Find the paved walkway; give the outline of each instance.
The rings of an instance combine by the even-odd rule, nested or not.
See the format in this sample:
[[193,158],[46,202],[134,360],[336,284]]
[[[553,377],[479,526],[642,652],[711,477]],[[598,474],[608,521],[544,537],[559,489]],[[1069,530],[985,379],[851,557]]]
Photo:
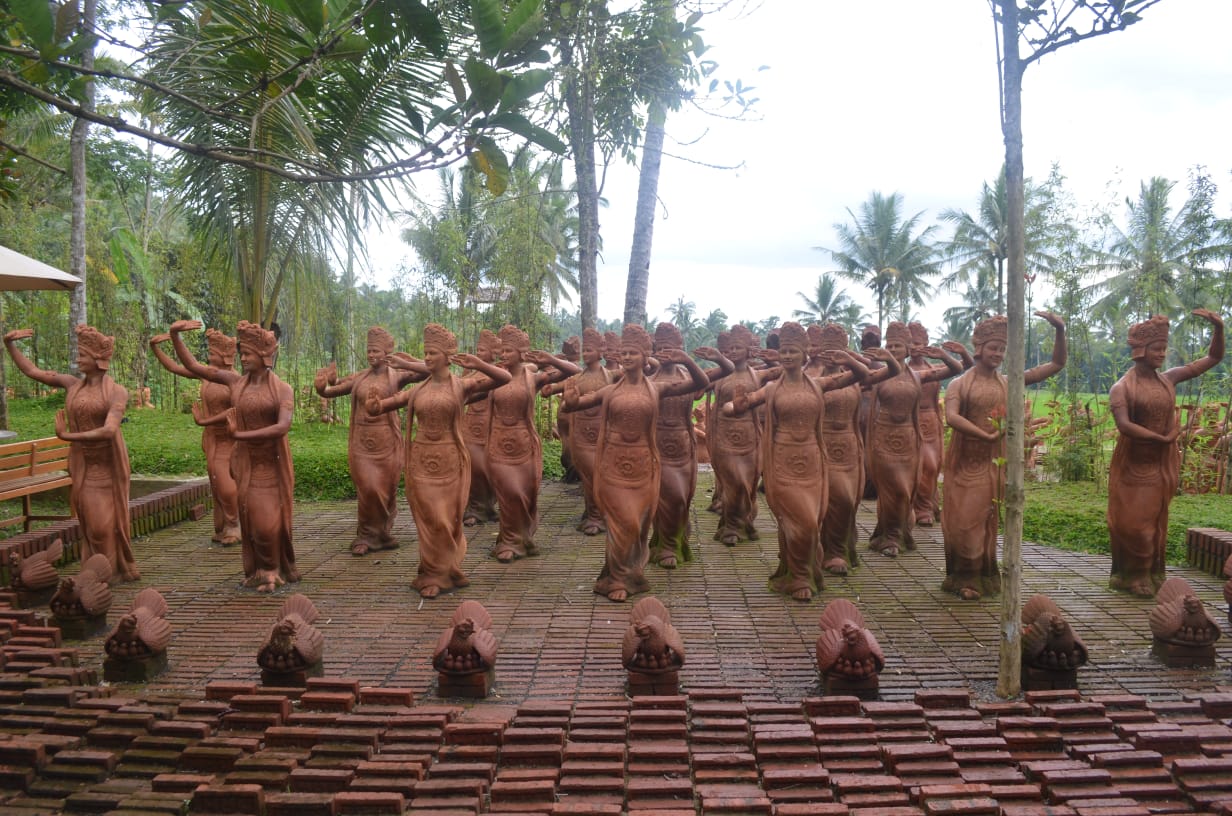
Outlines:
[[[260,676],[254,658],[283,599],[293,590],[309,595],[322,614],[326,675],[351,677],[369,685],[408,686],[422,695],[433,687],[430,652],[458,602],[466,598],[482,602],[492,615],[500,647],[495,699],[516,703],[530,699],[603,700],[624,687],[618,653],[631,604],[614,604],[592,593],[592,583],[602,566],[603,537],[587,538],[572,529],[581,501],[577,486],[546,483],[541,500],[540,556],[504,565],[489,557],[496,524],[475,528],[465,566],[473,582],[466,590],[425,602],[409,587],[417,561],[410,512],[402,511],[394,528],[403,548],[360,559],[348,553],[355,521],[353,503],[302,504],[295,511],[296,550],[304,581],[271,597],[240,589],[239,550],[209,544],[209,519],[176,525],[134,542],[144,577],[138,585],[117,586],[111,618],[120,616],[139,587],[155,586],[166,595],[176,633],[168,671],[149,686],[152,691],[191,691],[215,680],[252,680]],[[668,606],[688,648],[682,688],[739,688],[767,699],[795,703],[820,691],[814,658],[818,616],[826,601],[843,596],[858,604],[886,653],[887,665],[881,679],[883,700],[910,699],[918,689],[965,686],[979,699],[991,699],[997,673],[998,599],[964,602],[940,591],[944,560],[939,527],[919,530],[920,549],[892,561],[874,553],[848,578],[828,578],[823,594],[808,605],[769,592],[765,582],[777,562],[773,519],[763,502],[758,522],[762,540],[729,548],[709,540],[718,519],[702,509],[708,501],[711,474],[702,473],[695,508],[694,561],[674,571],[648,567],[653,593]],[[1107,558],[1024,545],[1024,599],[1043,591],[1059,605],[1088,646],[1091,658],[1078,677],[1083,694],[1128,692],[1169,700],[1229,683],[1232,637],[1221,638],[1215,670],[1166,670],[1151,656],[1148,612],[1154,603],[1107,590]],[[1229,629],[1219,581],[1196,570],[1179,569],[1223,624]],[[87,665],[101,665],[101,640],[83,644]],[[874,520],[868,512],[859,521],[865,539]]]
[[[817,816],[1149,816],[1160,813],[1232,816],[1232,686],[1226,686],[1232,637],[1222,639],[1217,670],[1165,670],[1149,656],[1148,602],[1106,590],[1107,560],[1026,546],[1026,591],[1047,591],[1069,616],[1091,651],[1077,692],[1034,692],[1012,703],[993,700],[998,603],[965,603],[939,592],[943,557],[937,530],[923,531],[920,550],[893,561],[877,556],[848,578],[829,581],[822,597],[805,606],[769,592],[765,582],[776,561],[773,527],[763,506],[760,542],[728,548],[708,540],[716,519],[699,511],[696,561],[672,572],[651,568],[654,591],[671,609],[688,651],[679,695],[627,697],[618,652],[630,604],[613,604],[590,591],[602,560],[602,542],[572,531],[580,500],[576,488],[549,483],[542,499],[541,556],[505,566],[488,557],[494,526],[478,529],[466,565],[473,584],[455,595],[424,602],[408,587],[416,561],[414,546],[360,560],[349,555],[354,504],[314,504],[297,507],[296,538],[304,591],[318,606],[326,642],[324,678],[310,680],[308,690],[260,687],[255,656],[290,588],[271,597],[240,589],[239,551],[209,545],[210,522],[183,523],[134,542],[144,580],[116,588],[113,624],[139,588],[155,586],[166,595],[175,632],[168,671],[146,686],[95,686],[88,670],[101,666],[102,637],[53,646],[58,633],[26,618],[2,647],[10,662],[0,676],[0,812],[10,814],[105,813],[120,816],[219,813],[278,816],[537,814],[541,816]],[[821,695],[813,655],[819,610],[835,596],[857,601],[887,653],[880,702]],[[495,693],[482,703],[437,698],[429,653],[460,599],[480,600],[492,614],[500,646]],[[1226,619],[1218,581],[1192,570],[1181,570],[1222,621]],[[30,667],[33,659],[80,660],[80,666]],[[414,538],[408,513],[396,528],[404,542]],[[698,503],[708,500],[705,474]]]

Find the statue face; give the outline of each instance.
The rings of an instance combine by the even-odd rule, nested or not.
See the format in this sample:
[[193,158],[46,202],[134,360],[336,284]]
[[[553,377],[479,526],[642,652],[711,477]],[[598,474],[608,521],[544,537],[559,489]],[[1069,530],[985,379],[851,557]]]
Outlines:
[[582,353],[582,358],[584,365],[591,366],[598,364],[601,358],[601,353],[599,350],[593,349],[584,349]]
[[77,358],[77,366],[79,371],[86,374],[97,372],[100,368],[95,357],[83,348],[79,347]]
[[265,364],[260,354],[245,345],[241,345],[239,351],[241,362],[241,367],[245,373],[251,373],[260,371],[266,368]]
[[381,364],[387,355],[385,351],[379,347],[375,346],[368,346],[366,352],[367,360],[370,366],[374,368]]
[[1004,360],[1007,348],[1007,344],[1000,340],[989,340],[976,350],[976,359],[993,369],[999,367]]
[[506,366],[514,365],[522,361],[522,357],[521,352],[513,345],[503,344],[500,349],[500,355],[501,363]]
[[227,364],[222,353],[213,349],[207,349],[207,361],[210,366],[218,368],[227,367]]
[[640,371],[646,363],[646,357],[641,350],[634,346],[628,345],[622,345],[620,351],[620,363],[622,368],[627,372],[636,370]]
[[888,341],[885,345],[886,350],[897,360],[902,361],[906,359],[908,350],[905,342],[896,339]]
[[781,345],[779,351],[779,361],[781,366],[786,370],[790,370],[799,369],[803,364],[805,356],[803,347],[790,342],[789,344]]
[[424,361],[430,370],[435,371],[439,371],[449,366],[449,356],[442,349],[432,346],[426,346],[424,353]]
[[748,360],[749,356],[749,347],[743,343],[733,342],[727,355],[732,362],[744,362]]
[[1168,348],[1168,344],[1166,340],[1161,340],[1150,343],[1146,346],[1144,358],[1148,364],[1155,368],[1161,368],[1166,362]]

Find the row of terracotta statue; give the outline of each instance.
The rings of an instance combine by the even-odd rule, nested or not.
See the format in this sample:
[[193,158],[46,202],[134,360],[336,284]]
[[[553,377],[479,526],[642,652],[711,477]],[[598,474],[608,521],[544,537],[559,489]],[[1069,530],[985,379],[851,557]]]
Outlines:
[[[653,337],[641,326],[627,325],[620,337],[588,329],[559,355],[532,350],[526,333],[512,325],[481,333],[476,354],[459,354],[455,335],[436,323],[425,327],[422,360],[396,351],[393,336],[376,326],[367,333],[368,368],[340,378],[333,364],[317,372],[315,387],[323,397],[352,396],[348,461],[359,501],[354,555],[392,548],[397,486],[403,471],[421,553],[414,587],[426,598],[464,585],[465,526],[499,517],[494,557],[503,562],[534,554],[543,450],[533,422],[536,394],[562,394],[561,428],[566,454],[581,478],[585,502],[580,531],[606,534],[605,563],[594,590],[616,602],[647,589],[646,564],[672,568],[691,559],[689,515],[698,473],[693,401],[708,390],[715,396],[705,438],[715,474],[716,539],[728,545],[755,538],[756,492],[761,479],[779,534],[779,563],[771,588],[805,602],[823,587],[823,573],[844,574],[858,563],[855,518],[862,495],[877,496],[877,523],[868,546],[888,557],[914,548],[912,527],[936,522],[938,474],[944,469],[945,500],[939,512],[947,556],[944,589],[970,600],[999,590],[996,541],[1004,484],[1004,448],[1006,319],[994,316],[976,326],[973,355],[957,342],[930,346],[923,326],[891,322],[884,338],[871,326],[854,354],[842,327],[783,324],[769,350],[743,325],[721,334],[717,348],[696,348],[692,355],[717,365],[704,370],[688,355],[677,327],[661,323]],[[278,342],[272,332],[242,320],[235,338],[207,329],[208,365],[196,360],[181,336],[202,324],[180,320],[150,344],[161,363],[179,376],[202,380],[201,400],[194,405],[215,502],[215,542],[242,544],[245,584],[265,593],[298,578],[292,541],[293,470],[287,438],[294,408],[291,390],[272,370]],[[1177,486],[1175,384],[1207,371],[1223,358],[1223,323],[1217,314],[1200,308],[1194,312],[1214,327],[1207,356],[1165,372],[1169,322],[1159,316],[1130,328],[1134,365],[1112,389],[1110,404],[1120,435],[1112,461],[1108,517],[1112,549],[1112,586],[1149,597],[1164,579],[1168,503]],[[10,331],[4,341],[18,369],[35,380],[67,389],[66,408],[56,415],[56,434],[71,443],[72,509],[82,522],[86,555],[104,553],[122,580],[139,578],[129,541],[127,456],[120,429],[128,393],[106,374],[115,342],[89,326],[79,326],[78,376],[39,370],[15,345],[32,331]],[[1051,312],[1036,313],[1056,329],[1052,360],[1025,372],[1028,385],[1059,372],[1066,362],[1065,323]],[[946,390],[945,419],[953,434],[943,458],[939,383],[957,375]],[[407,407],[405,440],[395,412]],[[243,373],[232,368],[238,348]],[[171,341],[174,360],[161,346]]]

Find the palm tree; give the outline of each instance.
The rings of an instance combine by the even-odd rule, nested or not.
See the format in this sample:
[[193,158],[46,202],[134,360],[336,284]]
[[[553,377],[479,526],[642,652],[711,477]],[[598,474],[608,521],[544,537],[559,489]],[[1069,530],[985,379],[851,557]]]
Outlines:
[[978,322],[999,313],[1001,305],[998,301],[998,295],[993,282],[993,270],[986,268],[976,275],[975,284],[968,284],[962,296],[962,305],[948,308],[944,312],[946,331],[949,338],[966,342],[971,336],[974,327]]
[[799,318],[806,322],[823,324],[832,322],[841,325],[851,333],[856,325],[866,319],[862,306],[849,297],[844,290],[837,288],[837,283],[832,273],[824,273],[819,276],[815,292],[812,297],[802,292],[796,293],[804,302],[807,308],[793,310],[793,317]]
[[1152,314],[1166,314],[1177,311],[1181,305],[1178,295],[1180,284],[1193,280],[1215,280],[1219,272],[1207,266],[1208,260],[1232,248],[1223,236],[1202,227],[1202,219],[1195,217],[1195,209],[1205,204],[1200,197],[1192,197],[1174,214],[1168,202],[1176,183],[1158,176],[1141,183],[1138,199],[1125,199],[1128,210],[1128,225],[1125,231],[1114,225],[1112,242],[1103,262],[1097,265],[1097,271],[1107,271],[1108,275],[1090,287],[1090,291],[1101,296],[1093,305],[1096,315],[1117,312],[1124,306],[1131,321],[1144,319]]
[[[942,279],[940,285],[952,292],[962,285],[970,286],[973,280],[988,272],[995,273],[996,300],[993,313],[1005,313],[1005,270],[1008,257],[1008,202],[1005,171],[1003,167],[994,184],[983,183],[976,216],[957,209],[946,209],[941,214],[941,220],[954,224],[954,235],[943,246],[943,252],[956,266],[953,272]],[[1047,216],[1050,200],[1045,190],[1027,181],[1025,189],[1025,242],[1027,274],[1038,274],[1039,270],[1053,268],[1052,257],[1049,253],[1051,230]]]
[[861,207],[858,215],[847,209],[853,223],[833,225],[839,237],[840,250],[827,250],[839,265],[838,274],[851,280],[863,283],[876,295],[878,324],[884,324],[887,312],[891,310],[900,315],[908,315],[912,305],[924,305],[927,280],[937,273],[936,250],[929,241],[936,229],[935,224],[917,232],[923,211],[903,221],[901,196],[897,193],[886,196],[875,190]]
[[667,308],[671,316],[671,321],[680,331],[687,343],[691,335],[699,324],[695,314],[697,306],[691,301],[686,301],[685,296],[681,295],[676,302]]

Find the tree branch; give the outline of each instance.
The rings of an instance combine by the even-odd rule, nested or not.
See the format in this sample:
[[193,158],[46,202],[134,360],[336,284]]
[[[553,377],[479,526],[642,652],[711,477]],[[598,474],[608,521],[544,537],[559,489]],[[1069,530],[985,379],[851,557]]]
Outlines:
[[64,175],[68,175],[68,170],[48,162],[31,154],[23,149],[4,140],[0,140],[0,148],[2,148],[32,161],[59,174]]

